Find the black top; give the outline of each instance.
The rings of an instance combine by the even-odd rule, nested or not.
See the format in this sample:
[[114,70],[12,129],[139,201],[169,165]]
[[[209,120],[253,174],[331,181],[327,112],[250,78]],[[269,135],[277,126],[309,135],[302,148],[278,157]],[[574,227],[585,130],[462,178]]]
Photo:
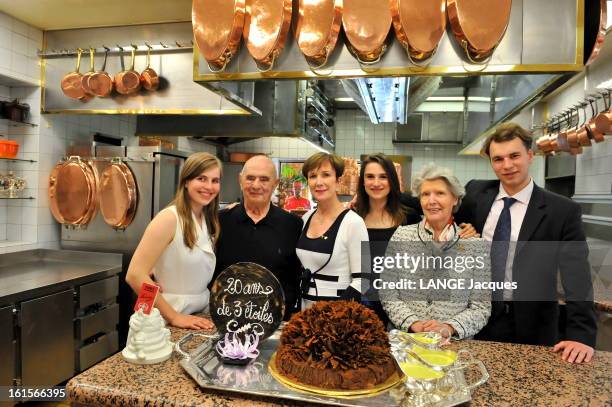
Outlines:
[[300,263],[297,257],[295,249],[302,230],[303,223],[301,219],[271,204],[267,215],[256,223],[248,216],[243,204],[239,204],[230,209],[219,212],[221,232],[217,245],[215,273],[213,279],[222,271],[229,266],[238,262],[254,262],[267,268],[278,278],[285,293],[286,311],[286,317],[296,310],[298,283],[300,271]]
[[331,254],[333,251],[338,231],[343,219],[350,209],[346,209],[339,215],[325,233],[319,237],[315,238],[310,238],[306,235],[311,221],[316,211],[310,216],[300,236],[297,244],[297,248],[318,253]]

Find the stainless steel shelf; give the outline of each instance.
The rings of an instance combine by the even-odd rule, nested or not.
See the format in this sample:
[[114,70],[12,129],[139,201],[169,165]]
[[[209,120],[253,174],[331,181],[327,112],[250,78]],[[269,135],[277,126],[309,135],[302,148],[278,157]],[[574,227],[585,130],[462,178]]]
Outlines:
[[22,200],[32,200],[36,198],[32,197],[0,197],[0,199],[7,199]]
[[0,160],[4,161],[19,162],[25,162],[34,163],[38,161],[26,159],[10,158],[8,158],[0,157]]
[[31,123],[27,122],[19,122],[8,119],[2,118],[0,118],[0,123],[3,122],[7,122],[9,126],[14,127],[38,127],[38,124]]

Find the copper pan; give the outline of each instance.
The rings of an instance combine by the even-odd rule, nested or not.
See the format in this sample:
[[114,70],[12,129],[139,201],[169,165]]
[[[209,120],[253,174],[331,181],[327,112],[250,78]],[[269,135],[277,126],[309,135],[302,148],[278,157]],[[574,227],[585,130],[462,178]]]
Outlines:
[[601,94],[604,99],[605,107],[604,111],[600,113],[595,117],[594,121],[596,129],[603,134],[609,135],[612,134],[612,110],[610,109],[611,101],[611,95],[610,90],[607,94],[608,99],[606,104],[606,94]]
[[154,91],[158,89],[159,85],[159,77],[155,70],[150,67],[150,55],[151,47],[147,45],[148,49],[146,59],[147,63],[146,67],[140,75],[140,81],[143,88],[148,91]]
[[133,221],[136,211],[138,200],[138,196],[136,184],[133,174],[130,168],[119,159],[113,159],[111,163],[102,173],[100,187],[100,210],[105,222],[113,228],[121,229],[127,227]]
[[74,99],[83,99],[86,95],[82,87],[81,81],[82,75],[79,71],[82,53],[81,48],[77,52],[77,58],[76,67],[74,71],[67,74],[62,78],[61,83],[61,88],[64,94],[68,97]]
[[444,34],[446,27],[446,0],[390,0],[390,7],[394,29],[397,38],[406,51],[411,62],[418,65],[424,65],[433,57]]
[[49,189],[50,207],[55,218],[64,224],[75,225],[87,225],[94,215],[97,209],[97,176],[93,167],[88,163],[84,162],[78,157],[70,157],[68,160],[57,165],[51,175],[49,183]]
[[255,61],[259,70],[265,72],[272,69],[275,61],[283,50],[288,32],[290,27],[292,14],[292,0],[246,0],[246,9],[245,24],[243,34],[246,46],[250,54]]
[[96,72],[89,78],[88,83],[89,88],[92,90],[93,94],[99,97],[107,97],[111,94],[114,87],[114,82],[112,77],[105,71],[108,53],[108,50],[105,54],[103,64],[101,70]]
[[95,73],[94,63],[95,61],[95,52],[93,48],[90,48],[89,52],[90,56],[90,67],[89,71],[82,76],[81,80],[81,84],[86,95],[89,96],[95,96],[95,94],[89,85],[89,80]]
[[593,102],[597,100],[590,99],[589,101],[591,105],[592,111],[592,117],[586,125],[585,125],[589,138],[597,143],[605,141],[605,133],[599,131],[596,125],[595,120],[598,113],[593,106]]
[[493,2],[484,2],[480,0],[447,0],[447,10],[449,19],[455,39],[464,51],[467,58],[473,64],[488,62],[494,51],[503,38],[509,22],[513,0],[497,0]]
[[308,64],[314,69],[319,69],[326,65],[328,59],[335,47],[341,27],[342,21],[343,0],[324,0],[316,2],[305,0],[299,0],[299,6],[297,23],[295,33],[296,41]]
[[129,70],[124,70],[120,72],[115,75],[115,84],[117,92],[124,95],[129,95],[135,93],[139,90],[141,85],[140,80],[140,74],[134,70],[135,56],[135,48],[133,47],[131,51],[131,64]]
[[380,60],[387,48],[387,40],[392,20],[389,5],[389,0],[344,0],[344,7],[342,20],[345,34],[348,42],[347,46],[349,50],[358,61],[362,64],[375,64]]
[[607,13],[607,0],[587,0],[585,3],[585,30],[584,35],[585,67],[591,64],[596,60],[600,53],[606,37]]
[[200,52],[206,60],[211,71],[216,72],[222,72],[235,54],[237,53],[245,23],[245,0],[192,0],[192,23],[195,40]]

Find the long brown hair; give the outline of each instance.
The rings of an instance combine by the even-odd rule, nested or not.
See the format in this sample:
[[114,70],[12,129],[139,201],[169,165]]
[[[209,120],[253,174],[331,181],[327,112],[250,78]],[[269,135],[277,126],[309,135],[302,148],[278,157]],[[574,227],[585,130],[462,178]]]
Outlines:
[[[171,203],[176,206],[178,215],[183,229],[183,237],[185,245],[191,249],[195,246],[197,239],[196,225],[193,219],[189,195],[186,186],[187,182],[193,180],[205,171],[215,167],[218,167],[222,175],[222,165],[220,160],[212,154],[203,152],[197,152],[188,157],[181,171],[180,176],[179,186],[174,199]],[[208,231],[214,245],[218,238],[220,231],[220,226],[218,214],[219,200],[219,194],[210,203],[203,208],[203,216],[205,220]]]
[[360,173],[358,187],[357,200],[355,206],[355,210],[364,220],[370,210],[370,206],[369,197],[365,189],[365,170],[368,164],[375,163],[381,165],[385,172],[389,183],[390,189],[385,207],[385,211],[392,217],[394,226],[402,225],[406,221],[407,213],[407,209],[400,201],[400,187],[398,175],[392,161],[388,157],[381,153],[367,156],[361,163]]

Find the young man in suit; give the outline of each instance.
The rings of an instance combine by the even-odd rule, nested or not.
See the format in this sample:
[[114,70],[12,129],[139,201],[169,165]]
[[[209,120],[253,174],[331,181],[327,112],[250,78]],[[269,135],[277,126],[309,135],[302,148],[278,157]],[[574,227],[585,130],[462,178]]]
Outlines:
[[[513,123],[507,123],[498,127],[483,145],[482,153],[487,156],[498,180],[488,181],[472,180],[466,186],[466,196],[462,209],[471,217],[473,226],[488,241],[492,241],[491,263],[493,280],[517,283],[517,289],[493,293],[494,302],[489,322],[476,337],[478,339],[553,346],[553,351],[562,353],[562,359],[570,363],[589,362],[593,356],[596,336],[596,321],[592,298],[592,287],[587,247],[581,221],[581,207],[571,200],[538,187],[529,175],[529,168],[533,160],[532,139],[528,131]],[[564,341],[559,338],[559,305],[556,299],[558,274],[560,274],[566,297],[566,318],[560,322],[565,332]]]

